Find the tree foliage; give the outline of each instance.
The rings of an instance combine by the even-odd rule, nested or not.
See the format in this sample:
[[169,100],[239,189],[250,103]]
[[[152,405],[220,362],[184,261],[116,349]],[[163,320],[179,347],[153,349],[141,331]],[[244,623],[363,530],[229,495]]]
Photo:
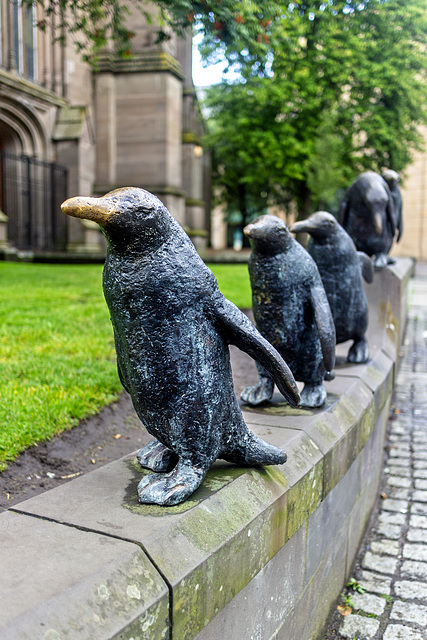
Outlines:
[[250,193],[252,200],[267,190],[272,201],[283,204],[294,198],[302,215],[319,206],[333,208],[334,193],[362,170],[380,170],[386,166],[401,172],[410,161],[412,151],[422,143],[418,125],[426,121],[427,76],[427,0],[368,0],[361,2],[338,0],[276,3],[278,14],[269,27],[269,65],[260,68],[251,60],[241,63],[242,82],[213,86],[205,98],[212,124],[208,141],[215,154],[215,181],[228,203],[236,202],[242,190]]
[[[78,48],[89,62],[94,60],[99,52],[109,40],[113,42],[118,55],[132,56],[132,39],[134,34],[127,24],[130,4],[139,8],[151,25],[154,21],[158,42],[170,39],[172,31],[182,34],[195,26],[203,35],[202,49],[204,57],[214,60],[220,51],[231,63],[249,61],[262,67],[268,51],[269,28],[277,13],[274,4],[266,0],[244,0],[240,2],[232,0],[142,0],[22,0],[31,6],[35,1],[41,8],[43,17],[37,25],[42,29],[46,29],[52,21],[66,33],[73,33]],[[153,9],[157,10],[157,15],[153,16]]]

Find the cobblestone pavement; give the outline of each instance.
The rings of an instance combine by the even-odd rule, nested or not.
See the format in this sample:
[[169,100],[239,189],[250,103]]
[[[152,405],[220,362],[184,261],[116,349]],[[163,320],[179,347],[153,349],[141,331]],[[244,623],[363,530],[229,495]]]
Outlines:
[[427,640],[427,264],[417,265],[415,278],[411,283],[410,307],[403,351],[395,388],[393,409],[387,432],[385,465],[382,482],[382,497],[378,509],[371,520],[370,529],[359,553],[352,579],[342,595],[340,609],[331,618],[330,625],[321,636],[321,640],[348,638],[352,640]]

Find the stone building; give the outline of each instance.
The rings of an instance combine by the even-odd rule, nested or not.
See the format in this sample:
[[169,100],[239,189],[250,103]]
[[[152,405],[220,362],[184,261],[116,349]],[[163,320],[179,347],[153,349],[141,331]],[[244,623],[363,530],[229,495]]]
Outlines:
[[400,242],[394,245],[391,253],[395,256],[412,256],[421,261],[427,261],[427,127],[423,128],[426,150],[414,153],[412,164],[405,169],[402,182],[403,216],[403,233]]
[[161,45],[156,44],[155,27],[149,26],[140,12],[129,2],[131,13],[128,19],[133,33],[133,56],[128,59],[118,58],[112,49],[103,51],[95,70],[82,61],[70,36],[65,35],[65,43],[58,41],[59,29],[52,20],[45,33],[36,28],[38,8],[21,6],[18,0],[0,0],[0,210],[0,248],[5,245],[5,230],[10,251],[50,252],[55,251],[90,252],[103,251],[103,239],[94,223],[69,219],[60,212],[59,203],[70,195],[101,195],[119,186],[138,186],[150,190],[161,198],[174,216],[189,232],[198,246],[205,245],[209,227],[207,210],[205,181],[207,160],[201,145],[202,123],[191,75],[191,37],[181,39],[172,34],[170,40]]

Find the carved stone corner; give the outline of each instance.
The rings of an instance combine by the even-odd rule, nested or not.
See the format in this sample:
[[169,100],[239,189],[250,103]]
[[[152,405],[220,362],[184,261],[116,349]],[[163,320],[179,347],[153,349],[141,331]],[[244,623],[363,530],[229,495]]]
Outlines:
[[0,247],[1,249],[5,249],[9,247],[8,242],[7,232],[7,228],[8,218],[4,212],[0,210]]
[[82,242],[74,243],[70,243],[68,246],[68,251],[76,253],[80,253],[101,255],[105,255],[106,250],[105,247],[105,242],[101,231],[97,223],[89,220],[79,220],[84,230]]

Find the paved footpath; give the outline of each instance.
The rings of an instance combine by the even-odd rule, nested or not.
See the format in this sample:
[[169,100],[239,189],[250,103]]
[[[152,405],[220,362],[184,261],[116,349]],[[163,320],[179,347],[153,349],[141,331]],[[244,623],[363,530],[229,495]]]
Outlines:
[[[411,283],[410,306],[405,341],[394,393],[394,407],[387,431],[385,464],[382,482],[382,498],[378,509],[371,521],[367,538],[362,546],[353,576],[355,588],[348,587],[343,594],[342,605],[351,605],[352,613],[348,615],[334,614],[330,629],[322,634],[321,639],[346,638],[353,640],[427,640],[427,264],[419,264],[416,269],[416,277]],[[358,585],[365,589],[364,593],[358,593]]]

